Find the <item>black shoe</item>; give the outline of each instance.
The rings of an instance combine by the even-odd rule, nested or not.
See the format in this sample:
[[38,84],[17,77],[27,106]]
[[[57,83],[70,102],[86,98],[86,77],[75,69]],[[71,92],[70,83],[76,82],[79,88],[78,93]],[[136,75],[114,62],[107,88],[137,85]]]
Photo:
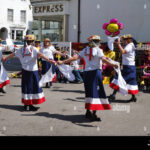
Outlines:
[[1,92],[4,93],[6,93],[6,87],[2,87],[4,88],[1,88]]
[[87,118],[92,116],[92,115],[91,111],[87,110],[85,116]]
[[39,108],[40,107],[36,107],[32,105],[29,105],[29,110],[32,111],[37,111]]
[[82,82],[84,81],[78,81],[75,83],[80,84],[84,83]]
[[32,105],[24,105],[24,111],[36,111],[40,108],[39,107],[35,107]]
[[90,110],[87,110],[86,115],[85,113],[85,117],[91,121],[94,121],[93,115]]
[[110,100],[116,100],[115,96],[113,95],[111,95],[107,97],[109,101]]
[[101,118],[97,117],[96,113],[95,115],[94,113],[93,116],[94,121],[101,121]]
[[137,100],[137,98],[135,97],[133,97],[128,101],[132,102],[136,102]]
[[49,82],[48,84],[47,82],[45,88],[50,88]]
[[30,111],[30,109],[29,105],[24,105],[24,111]]
[[88,110],[86,113],[86,115],[85,115],[87,119],[89,119],[91,121],[101,121],[101,119],[100,118],[96,116],[97,115],[92,113]]

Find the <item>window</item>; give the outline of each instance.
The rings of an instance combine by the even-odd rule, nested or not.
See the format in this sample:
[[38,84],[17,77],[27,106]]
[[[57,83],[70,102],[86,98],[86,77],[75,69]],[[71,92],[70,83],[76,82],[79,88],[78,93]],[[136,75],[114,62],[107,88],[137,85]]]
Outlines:
[[10,22],[13,22],[13,9],[8,9],[8,10],[7,18],[8,16],[7,20]]
[[57,29],[59,28],[59,22],[54,22],[54,28]]
[[45,29],[50,29],[50,21],[45,21]]
[[16,40],[22,40],[23,38],[23,31],[21,30],[16,30]]
[[26,23],[26,11],[25,10],[21,10],[21,23]]
[[50,28],[53,29],[58,29],[59,27],[59,22],[55,22],[51,21],[50,24]]
[[11,38],[14,39],[14,37],[15,31],[13,29],[11,32]]
[[38,30],[38,26],[39,22],[38,20],[34,20],[33,23],[33,27],[32,25],[33,29],[34,30]]

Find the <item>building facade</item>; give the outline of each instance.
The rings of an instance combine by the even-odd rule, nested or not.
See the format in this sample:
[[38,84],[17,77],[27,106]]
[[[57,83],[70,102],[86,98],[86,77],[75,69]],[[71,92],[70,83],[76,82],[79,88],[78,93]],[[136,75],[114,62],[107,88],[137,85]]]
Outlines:
[[87,39],[90,35],[95,34],[101,35],[101,38],[105,41],[107,40],[107,36],[106,36],[102,27],[103,24],[113,18],[117,18],[119,21],[124,23],[124,30],[121,31],[121,34],[128,34],[128,33],[132,34],[137,41],[145,42],[150,41],[149,29],[150,25],[150,0],[31,0],[33,15],[34,20],[33,22],[32,31],[36,35],[38,39],[43,40],[44,37],[49,37],[53,41],[62,41],[83,42],[87,42],[86,38]]
[[34,21],[33,22],[33,26],[32,30],[37,37],[37,39],[43,40],[46,37],[50,38],[53,42],[62,41],[68,41],[68,26],[69,20],[67,20],[71,17],[69,17],[70,13],[69,12],[69,8],[70,2],[67,0],[60,1],[56,0],[57,1],[51,0],[31,0]]
[[30,0],[0,0],[0,36],[3,40],[6,40],[7,37],[9,37],[14,40],[22,40],[26,34],[27,30],[31,28],[33,20],[32,12],[32,8],[31,5]]

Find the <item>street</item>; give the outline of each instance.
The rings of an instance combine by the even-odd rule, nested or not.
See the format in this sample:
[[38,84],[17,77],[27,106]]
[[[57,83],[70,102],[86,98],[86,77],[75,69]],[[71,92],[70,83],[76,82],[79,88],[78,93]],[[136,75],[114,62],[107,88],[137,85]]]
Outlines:
[[[112,110],[98,111],[98,115],[103,120],[100,122],[91,122],[87,120],[84,116],[85,112],[84,105],[84,84],[58,83],[53,83],[53,87],[51,89],[43,88],[44,93],[46,98],[46,102],[37,106],[41,108],[35,112],[27,112],[23,111],[23,106],[21,102],[21,78],[10,78],[10,85],[7,86],[7,93],[5,94],[0,93],[0,136],[150,136],[150,116],[149,118],[150,111],[149,107],[150,105],[150,101],[149,99],[150,93],[146,93],[140,92],[137,96],[137,102],[129,102],[126,100],[130,99],[130,96],[123,97],[122,95],[118,93],[116,101],[111,102]],[[107,96],[111,94],[112,90],[105,84],[105,89]]]

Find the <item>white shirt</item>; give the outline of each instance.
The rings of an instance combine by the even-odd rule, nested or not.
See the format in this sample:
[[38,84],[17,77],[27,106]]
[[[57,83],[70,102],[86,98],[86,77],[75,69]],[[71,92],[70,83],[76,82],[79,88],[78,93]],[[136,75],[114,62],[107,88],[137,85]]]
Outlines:
[[24,47],[19,49],[15,52],[15,56],[19,58],[22,65],[22,67],[24,70],[31,71],[37,71],[38,69],[37,63],[38,51],[36,47],[29,45],[31,46],[27,46],[25,51],[24,48]]
[[89,58],[89,54],[90,48],[88,47],[84,48],[79,54],[79,56],[84,58],[86,63],[85,67],[85,71],[89,71],[98,69],[102,69],[102,57],[104,56],[103,51],[103,50],[98,47],[94,47],[92,50],[92,57],[90,61]]
[[79,69],[79,61],[81,60],[75,60],[77,61],[72,61],[74,69],[77,70]]
[[[53,54],[54,56],[56,50],[54,47],[55,46],[50,45],[52,46],[50,46],[47,48],[43,47],[40,52],[44,54],[44,55],[50,59],[54,59],[54,58]],[[43,59],[41,59],[44,61],[47,61]]]
[[1,65],[2,53],[2,48],[0,46],[0,63]]
[[0,46],[0,65],[1,63],[2,55],[2,51],[6,49],[5,48]]
[[[77,69],[78,71],[79,67],[80,60],[74,60],[76,61],[72,61],[72,65],[73,63],[72,67],[73,66],[76,71]],[[73,56],[77,55],[76,52]]]
[[135,51],[136,49],[133,43],[128,43],[130,44],[126,45],[127,46],[123,49],[125,49],[127,53],[126,54],[122,54],[122,64],[125,65],[133,65],[134,67],[135,63]]

